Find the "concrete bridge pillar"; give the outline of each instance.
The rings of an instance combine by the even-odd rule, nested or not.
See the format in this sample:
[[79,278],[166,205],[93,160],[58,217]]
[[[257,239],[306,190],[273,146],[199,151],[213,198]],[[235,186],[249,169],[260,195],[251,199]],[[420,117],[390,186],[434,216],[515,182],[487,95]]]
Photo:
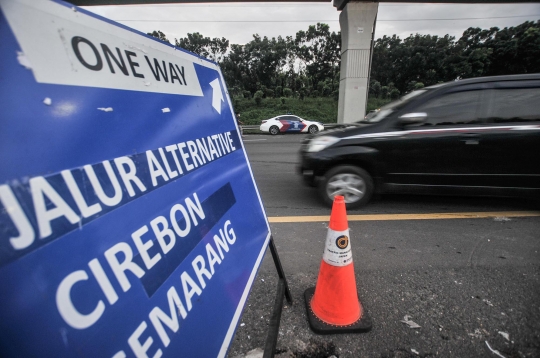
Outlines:
[[[340,14],[340,23],[342,40],[339,97],[338,123],[351,123],[364,118],[366,109],[372,51],[372,42],[378,9],[378,2],[356,2],[348,1]],[[335,5],[340,0],[334,0]]]

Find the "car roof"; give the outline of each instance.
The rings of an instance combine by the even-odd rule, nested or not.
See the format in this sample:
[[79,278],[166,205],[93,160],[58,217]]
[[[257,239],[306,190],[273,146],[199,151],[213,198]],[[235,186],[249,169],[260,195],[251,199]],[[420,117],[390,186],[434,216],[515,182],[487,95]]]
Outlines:
[[270,119],[277,119],[281,117],[289,116],[296,117],[300,119],[302,119],[302,118],[296,115],[290,114],[281,114],[283,115],[279,115],[272,118]]
[[520,80],[540,80],[540,73],[535,73],[533,74],[507,75],[499,76],[479,77],[466,79],[462,79],[448,82],[427,87],[424,88],[428,89],[434,89],[445,88],[467,84],[483,83],[494,82],[513,81]]

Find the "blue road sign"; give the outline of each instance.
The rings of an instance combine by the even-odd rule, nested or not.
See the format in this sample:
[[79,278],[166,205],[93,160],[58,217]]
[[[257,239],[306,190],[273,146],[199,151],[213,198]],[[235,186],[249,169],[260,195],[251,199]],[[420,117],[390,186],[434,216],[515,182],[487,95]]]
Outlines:
[[63,2],[27,0],[0,0],[0,99],[0,342],[1,357],[61,357],[65,356],[148,357],[171,356],[200,357],[225,356],[270,237],[269,227],[245,152],[219,67],[214,63]]

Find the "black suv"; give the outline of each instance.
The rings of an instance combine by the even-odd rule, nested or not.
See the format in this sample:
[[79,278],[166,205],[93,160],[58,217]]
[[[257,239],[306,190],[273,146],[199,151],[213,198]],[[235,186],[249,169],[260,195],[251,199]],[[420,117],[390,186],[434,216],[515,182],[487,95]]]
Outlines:
[[412,92],[372,113],[352,127],[330,131],[306,139],[302,144],[299,170],[307,184],[317,185],[324,201],[331,206],[334,195],[344,195],[348,208],[355,208],[367,203],[374,193],[400,192],[432,194],[511,196],[540,196],[540,74],[532,74],[466,79],[437,85]]

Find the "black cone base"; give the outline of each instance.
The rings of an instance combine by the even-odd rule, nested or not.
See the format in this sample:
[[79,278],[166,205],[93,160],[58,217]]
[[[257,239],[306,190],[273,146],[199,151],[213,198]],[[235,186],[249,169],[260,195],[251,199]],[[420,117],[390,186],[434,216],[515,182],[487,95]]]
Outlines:
[[310,327],[315,333],[326,335],[327,334],[354,333],[361,333],[370,331],[372,327],[371,319],[365,309],[363,309],[363,313],[359,320],[351,324],[352,325],[340,326],[332,325],[324,322],[317,317],[316,317],[311,308],[310,303],[315,291],[314,287],[305,290],[304,294],[307,316]]

